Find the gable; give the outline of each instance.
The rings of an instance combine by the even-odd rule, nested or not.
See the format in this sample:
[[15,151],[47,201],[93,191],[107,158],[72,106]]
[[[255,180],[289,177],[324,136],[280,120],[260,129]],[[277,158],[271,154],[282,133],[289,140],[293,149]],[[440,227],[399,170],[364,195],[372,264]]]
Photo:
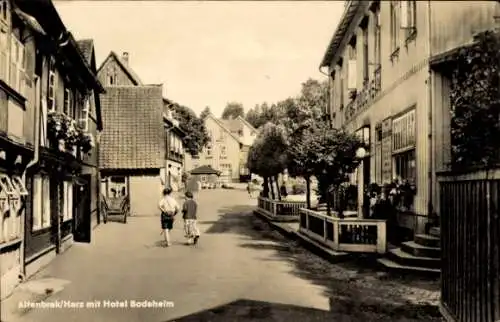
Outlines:
[[[104,61],[99,68],[97,72],[100,81],[107,86],[127,86],[125,85],[135,86],[144,85],[138,76],[117,54],[112,51]],[[109,79],[111,75],[114,79],[113,84],[110,84]]]
[[[239,145],[240,141],[239,138],[234,135],[228,128],[224,126],[225,125],[212,115],[210,113],[205,120],[205,124],[208,121],[213,124],[212,128],[216,128],[220,131],[222,131],[226,133],[226,137],[228,137],[232,139],[238,143]],[[208,131],[208,124],[206,124],[207,129]],[[215,133],[216,136],[218,136],[218,133]]]

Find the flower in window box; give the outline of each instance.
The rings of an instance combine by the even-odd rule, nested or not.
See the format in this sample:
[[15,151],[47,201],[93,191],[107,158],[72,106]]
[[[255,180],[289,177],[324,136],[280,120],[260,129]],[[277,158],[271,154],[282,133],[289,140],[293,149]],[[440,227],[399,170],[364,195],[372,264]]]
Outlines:
[[91,133],[85,132],[86,133],[81,133],[79,137],[79,144],[82,149],[83,152],[88,154],[95,145],[95,143],[93,135]]

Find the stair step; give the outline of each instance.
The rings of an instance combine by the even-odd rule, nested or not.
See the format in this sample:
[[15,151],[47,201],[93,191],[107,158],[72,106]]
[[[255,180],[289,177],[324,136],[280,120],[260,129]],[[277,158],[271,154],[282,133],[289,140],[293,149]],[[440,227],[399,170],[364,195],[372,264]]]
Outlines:
[[386,258],[380,258],[376,260],[385,267],[389,269],[395,270],[400,272],[419,273],[424,273],[432,275],[439,275],[440,273],[440,269],[423,267],[413,266],[402,265],[396,262]]
[[426,257],[439,259],[441,256],[441,249],[438,247],[432,247],[419,244],[414,241],[406,241],[408,242],[403,242],[401,246],[402,251],[406,252],[418,257]]
[[424,234],[416,234],[414,237],[415,244],[416,243],[424,246],[433,247],[440,247],[440,239],[441,238],[430,235]]
[[441,266],[441,262],[440,258],[424,257],[411,254],[404,251],[400,248],[395,249],[391,249],[388,253],[389,258],[392,259],[398,263],[405,266],[414,266],[419,267],[434,268],[439,269]]
[[429,231],[429,233],[430,235],[435,237],[440,238],[440,227],[432,227]]

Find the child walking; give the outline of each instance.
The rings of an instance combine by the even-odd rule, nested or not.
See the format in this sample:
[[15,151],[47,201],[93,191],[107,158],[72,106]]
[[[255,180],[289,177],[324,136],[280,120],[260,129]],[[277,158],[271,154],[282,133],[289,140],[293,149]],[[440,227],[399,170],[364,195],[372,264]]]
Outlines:
[[161,212],[161,222],[162,234],[164,235],[166,246],[170,246],[170,231],[173,227],[175,215],[179,212],[179,206],[176,200],[171,196],[172,190],[169,186],[163,190],[163,196],[159,202],[158,206]]
[[188,191],[185,193],[186,199],[182,208],[184,223],[185,233],[185,237],[188,238],[188,244],[197,244],[198,240],[200,236],[200,233],[197,227],[197,204],[193,197],[192,192]]

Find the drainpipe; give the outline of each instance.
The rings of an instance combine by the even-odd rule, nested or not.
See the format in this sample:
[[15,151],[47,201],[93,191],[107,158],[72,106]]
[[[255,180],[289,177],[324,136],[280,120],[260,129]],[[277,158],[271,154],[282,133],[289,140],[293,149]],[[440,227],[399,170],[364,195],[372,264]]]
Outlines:
[[[429,172],[428,176],[429,180],[428,189],[429,193],[427,209],[428,208],[427,214],[428,218],[435,212],[433,202],[435,190],[434,184],[435,166],[434,162],[435,162],[434,154],[435,150],[434,146],[435,144],[434,132],[433,107],[433,86],[432,77],[433,73],[429,64],[427,83],[427,93],[429,112],[429,133],[428,137],[429,143]],[[431,1],[429,0],[428,3],[428,35],[427,39],[428,53],[429,60],[432,54],[431,45],[432,44],[431,37],[432,33],[431,14]]]
[[[34,117],[34,155],[33,159],[29,162],[22,174],[22,180],[25,184],[27,171],[38,163],[39,159],[40,133],[40,110],[41,106],[40,93],[40,78],[36,75],[34,76],[35,92]],[[21,236],[23,236],[22,241],[20,255],[21,273],[19,277],[21,283],[25,278],[26,272],[26,268],[24,264],[25,258],[25,239],[26,231],[26,207],[21,217]]]

